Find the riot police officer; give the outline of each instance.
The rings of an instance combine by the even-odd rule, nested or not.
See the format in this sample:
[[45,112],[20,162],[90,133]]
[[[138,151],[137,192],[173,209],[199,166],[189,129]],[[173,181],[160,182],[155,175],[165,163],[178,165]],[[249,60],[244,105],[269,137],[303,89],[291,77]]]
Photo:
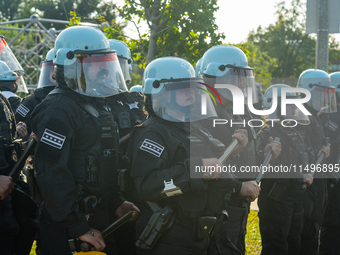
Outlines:
[[[334,172],[333,178],[329,180],[328,187],[328,199],[320,234],[320,245],[319,254],[337,254],[340,249],[339,242],[338,242],[340,235],[340,193],[339,174]],[[332,86],[335,87],[337,106],[337,112],[329,114],[326,118],[324,113],[320,117],[323,121],[326,135],[330,137],[331,143],[331,153],[327,163],[332,164],[335,168],[340,163],[340,159],[339,155],[340,151],[340,114],[340,72],[335,72],[330,74],[331,82]]]
[[104,98],[118,92],[118,88],[125,85],[117,56],[110,48],[108,41],[103,33],[99,29],[79,26],[68,28],[60,33],[55,42],[55,56],[54,60],[57,88],[48,94],[44,100],[35,109],[31,117],[31,126],[39,141],[36,148],[34,162],[37,182],[42,200],[42,216],[40,222],[40,236],[42,252],[47,254],[72,254],[67,239],[75,238],[93,245],[94,249],[109,254],[115,254],[115,244],[110,235],[104,240],[100,231],[105,228],[115,219],[131,209],[138,210],[133,204],[120,198],[117,190],[118,142],[117,126],[112,117],[110,110]]
[[[120,163],[119,170],[119,186],[125,197],[135,202],[135,190],[132,189],[131,180],[128,176],[129,159],[127,155],[127,151],[129,132],[133,126],[141,123],[145,120],[146,116],[143,110],[143,97],[138,93],[130,93],[126,86],[120,86],[119,93],[109,97],[107,97],[107,101],[111,109],[114,119],[118,123],[120,141],[119,150]],[[122,41],[114,39],[109,39],[110,47],[111,49],[116,51],[122,71],[124,79],[126,84],[130,84],[132,79],[132,69],[133,61],[129,47]],[[129,222],[122,227],[120,232],[115,233],[115,238],[117,241],[119,254],[131,255],[135,254],[135,222]]]
[[[310,125],[302,126],[298,126],[299,133],[303,136],[312,155],[310,160],[311,164],[315,163],[318,156],[323,152],[325,160],[329,156],[330,150],[326,145],[325,136],[323,125],[319,117],[322,114],[336,112],[336,101],[334,87],[331,86],[331,82],[329,76],[325,71],[317,69],[308,69],[301,73],[298,82],[298,87],[306,89],[311,92],[311,99],[304,105],[306,108],[312,115],[309,116],[310,120]],[[317,254],[318,250],[320,225],[322,221],[327,199],[327,175],[320,173],[315,173],[313,184],[308,187],[304,197],[304,217],[305,217],[303,230],[301,238],[301,254]]]
[[196,168],[203,169],[222,166],[216,157],[216,151],[222,143],[212,137],[198,121],[204,118],[216,116],[215,111],[210,99],[206,100],[205,114],[202,114],[201,94],[204,88],[202,79],[194,77],[194,69],[186,60],[176,57],[163,57],[154,60],[147,65],[143,77],[143,92],[145,96],[145,106],[150,116],[143,124],[136,126],[131,134],[130,152],[132,161],[131,174],[139,194],[144,202],[141,217],[137,222],[138,254],[144,254],[148,251],[152,254],[205,254],[209,243],[209,233],[221,223],[217,219],[219,215],[226,215],[222,212],[223,198],[228,187],[223,185],[218,189],[219,182],[215,179],[222,173],[215,171],[201,171]]
[[32,112],[37,105],[46,97],[48,93],[54,89],[57,84],[55,79],[54,72],[54,67],[53,60],[55,53],[54,49],[50,49],[47,53],[44,61],[42,64],[38,82],[37,88],[34,93],[23,99],[23,100],[15,112],[15,116],[17,121],[21,121],[27,124],[28,131],[30,134],[31,130],[29,123],[29,120]]
[[[261,183],[261,192],[258,199],[260,232],[262,241],[262,250],[261,254],[300,254],[301,236],[303,225],[303,198],[304,190],[300,189],[304,183],[312,184],[312,175],[298,171],[287,172],[265,173]],[[295,121],[294,125],[308,125],[309,121],[308,116],[303,114],[300,109],[293,105],[287,105],[287,111],[286,115],[281,115],[281,97],[283,88],[290,88],[290,86],[283,84],[277,84],[269,87],[265,93],[263,103],[263,108],[270,109],[273,103],[273,90],[277,90],[278,104],[278,108],[267,118],[276,120],[274,125],[268,125],[262,128],[258,134],[257,142],[259,151],[263,150],[270,136],[280,138],[282,149],[280,155],[270,163],[274,166],[296,166],[304,168],[309,165],[308,150],[304,140],[294,127],[281,126],[283,120]],[[288,92],[285,96],[290,99],[294,98],[297,99],[301,98],[299,94],[295,92]]]
[[[213,47],[206,51],[202,57],[200,64],[200,69],[195,71],[202,76],[206,84],[216,89],[221,101],[215,108],[219,119],[226,120],[228,124],[224,125],[216,125],[212,128],[212,123],[210,126],[211,131],[215,137],[227,145],[232,141],[232,134],[245,130],[245,127],[241,123],[252,118],[246,106],[245,107],[246,116],[234,115],[232,103],[234,99],[228,89],[222,88],[216,88],[215,84],[229,84],[246,91],[248,87],[255,90],[255,82],[253,68],[249,67],[247,58],[243,51],[234,46],[224,45],[213,46]],[[234,176],[235,179],[233,192],[226,198],[225,205],[229,214],[229,221],[224,225],[221,233],[215,239],[212,243],[211,247],[214,251],[221,250],[225,252],[245,253],[245,239],[247,219],[249,211],[249,203],[245,199],[250,196],[253,200],[258,196],[260,188],[254,180],[256,176],[242,176],[238,175]],[[253,127],[246,126],[249,141],[247,145],[237,158],[227,164],[235,164],[238,168],[242,165],[256,165],[255,150],[254,142],[256,137],[256,132]],[[231,127],[231,122],[240,123]],[[257,94],[249,95],[255,98]]]

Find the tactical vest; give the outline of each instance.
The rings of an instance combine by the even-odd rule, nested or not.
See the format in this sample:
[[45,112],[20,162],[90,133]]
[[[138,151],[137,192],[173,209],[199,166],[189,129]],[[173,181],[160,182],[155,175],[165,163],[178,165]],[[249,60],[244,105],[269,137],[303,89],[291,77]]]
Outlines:
[[[119,141],[118,132],[118,128],[109,109],[103,102],[97,103],[89,100],[85,100],[81,97],[72,95],[71,100],[76,103],[74,107],[81,107],[85,114],[89,116],[92,122],[87,124],[95,128],[95,132],[87,135],[97,137],[98,141],[90,146],[84,151],[73,150],[71,155],[69,165],[77,179],[76,182],[82,186],[82,195],[85,196],[94,195],[100,197],[109,197],[115,194],[117,187],[118,150]],[[53,94],[62,93],[69,97],[71,92],[58,88],[51,92]],[[85,136],[81,139],[87,139]],[[84,176],[84,171],[86,172]]]

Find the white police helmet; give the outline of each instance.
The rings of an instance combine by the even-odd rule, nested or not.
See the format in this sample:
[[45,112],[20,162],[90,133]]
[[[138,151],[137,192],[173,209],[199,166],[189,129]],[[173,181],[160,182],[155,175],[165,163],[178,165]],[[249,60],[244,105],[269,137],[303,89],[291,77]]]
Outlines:
[[[202,58],[200,72],[204,78],[205,82],[212,86],[216,84],[226,84],[235,86],[242,90],[243,94],[247,97],[247,89],[251,88],[253,92],[252,95],[253,103],[257,103],[258,101],[255,84],[255,80],[253,68],[249,67],[247,58],[244,52],[240,49],[234,46],[226,45],[219,45],[212,47],[205,52]],[[230,101],[233,101],[231,92],[225,88],[217,88],[217,91],[224,97]]]
[[335,88],[331,84],[331,80],[329,76],[325,71],[318,69],[308,69],[301,73],[298,82],[298,87],[306,89],[311,92],[311,99],[307,103],[310,107],[319,112],[329,113],[336,112],[337,107],[336,106],[336,101]]
[[207,92],[207,88],[204,84],[203,79],[199,78],[195,78],[195,70],[189,62],[181,58],[175,57],[163,57],[154,60],[148,64],[144,72],[143,78],[142,91],[145,95],[151,97],[153,112],[159,117],[170,121],[185,122],[193,121],[210,117],[217,116],[211,100]]
[[[110,48],[108,40],[103,32],[93,27],[77,26],[67,28],[60,33],[56,39],[55,44],[55,57],[53,62],[56,66],[57,83],[63,82],[74,91],[80,94],[93,97],[104,97],[113,95],[119,93],[120,88],[126,87],[123,75],[121,70],[116,52]],[[59,78],[59,67],[63,67],[63,77],[62,82]]]
[[131,56],[131,52],[127,44],[122,41],[114,39],[109,39],[110,48],[114,50],[116,50],[119,61],[123,74],[126,84],[127,85],[131,83],[132,77],[132,73],[133,61]]

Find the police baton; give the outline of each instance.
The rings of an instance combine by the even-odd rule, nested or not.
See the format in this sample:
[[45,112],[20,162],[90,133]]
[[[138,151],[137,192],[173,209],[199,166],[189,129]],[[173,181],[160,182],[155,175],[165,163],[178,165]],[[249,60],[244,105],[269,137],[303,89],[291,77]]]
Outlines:
[[[131,210],[125,214],[121,217],[108,226],[108,227],[101,231],[103,238],[105,238],[120,227],[130,219],[134,211],[132,210]],[[92,246],[91,244],[86,242],[82,242],[79,247],[80,249],[80,251],[85,252],[90,251]],[[75,239],[71,239],[68,241],[72,251],[74,251],[78,250],[77,247],[77,245]]]
[[128,142],[130,137],[130,134],[129,133],[119,139],[119,145],[120,145],[124,144]]
[[233,139],[232,141],[226,149],[222,155],[218,160],[223,164],[228,158],[237,146],[239,143],[240,142],[236,139]]
[[14,166],[9,174],[9,176],[13,177],[14,176],[24,167],[26,160],[29,156],[33,150],[37,142],[33,139],[31,139],[28,144],[26,148]]
[[[266,167],[269,163],[271,159],[273,154],[272,150],[269,150],[261,166],[260,170],[255,179],[256,183],[259,184],[261,180],[264,173],[264,167]],[[275,141],[279,142],[280,140],[280,138],[279,137],[275,137],[274,140]],[[246,202],[250,202],[251,201],[251,197],[247,197],[246,200]]]
[[[326,153],[322,152],[321,153],[317,159],[314,165],[315,165],[315,167],[321,163],[325,156],[325,154]],[[328,137],[326,137],[326,147],[330,147],[330,138]],[[307,183],[303,183],[301,186],[302,191],[307,189]],[[313,176],[315,172],[315,169],[309,173]]]

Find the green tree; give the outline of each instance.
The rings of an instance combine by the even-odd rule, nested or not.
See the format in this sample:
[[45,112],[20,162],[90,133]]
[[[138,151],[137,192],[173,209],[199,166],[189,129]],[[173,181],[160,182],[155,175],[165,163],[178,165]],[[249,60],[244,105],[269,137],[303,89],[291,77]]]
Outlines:
[[248,63],[250,67],[254,68],[254,72],[257,83],[258,81],[263,87],[267,87],[272,84],[271,83],[272,76],[270,72],[270,67],[276,65],[276,59],[273,58],[268,55],[267,52],[262,51],[259,47],[259,46],[246,42],[247,43],[233,45],[239,48],[247,55]]
[[8,20],[12,20],[17,12],[18,6],[21,2],[23,0],[4,0],[0,1],[0,20],[6,21]]
[[186,59],[193,64],[195,63],[211,45],[220,44],[225,35],[216,33],[217,29],[214,14],[218,9],[217,0],[183,0],[179,1],[175,0],[125,0],[125,4],[120,13],[126,20],[135,22],[136,27],[142,22],[146,22],[149,28],[149,33],[145,34],[139,34],[139,40],[130,41],[130,46],[134,52],[134,58],[138,60],[142,67],[154,59],[161,56],[178,56]]
[[276,59],[275,64],[270,67],[269,70],[273,77],[281,77],[286,78],[299,76],[303,70],[314,67],[315,65],[315,51],[316,41],[309,35],[305,33],[305,10],[300,0],[293,0],[291,8],[287,9],[285,6],[285,2],[282,2],[277,5],[277,12],[278,18],[275,24],[270,25],[266,28],[258,27],[255,33],[253,30],[248,37],[248,43],[253,44],[258,47],[269,56]]

